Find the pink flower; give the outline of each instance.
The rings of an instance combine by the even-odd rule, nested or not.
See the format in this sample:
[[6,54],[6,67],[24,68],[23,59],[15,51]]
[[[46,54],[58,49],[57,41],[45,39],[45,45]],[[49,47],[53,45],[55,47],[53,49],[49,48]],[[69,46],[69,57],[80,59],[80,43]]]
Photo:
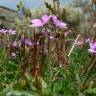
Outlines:
[[48,15],[43,15],[41,18],[41,19],[43,23],[44,24],[48,23],[48,22],[50,18]]
[[34,19],[31,21],[32,23],[31,27],[42,27],[44,24],[41,19]]
[[59,20],[58,20],[54,22],[56,26],[57,27],[61,29],[67,29],[67,24]]
[[34,19],[31,21],[32,23],[31,27],[41,27],[48,23],[49,19],[50,19],[48,15],[44,15],[40,18],[42,19]]
[[55,15],[50,15],[51,20],[53,23],[54,25],[55,23],[55,26],[61,29],[64,29],[62,28],[66,29],[67,28],[67,24],[63,22],[60,20],[59,21]]
[[81,48],[83,47],[84,41],[85,40],[79,39],[81,40],[76,40],[78,41],[74,44]]
[[41,35],[48,36],[50,32],[46,31],[45,31],[41,33],[43,34]]
[[96,53],[96,42],[92,43],[94,42],[89,42],[90,49],[87,50],[92,53]]
[[2,29],[1,28],[0,33],[6,34],[4,33],[7,33],[11,35],[15,35],[16,33],[16,31],[11,29],[7,30],[6,29]]
[[86,41],[84,42],[89,43],[90,42],[90,38],[88,38],[84,40]]
[[64,36],[67,37],[70,33],[71,32],[68,31],[64,32]]
[[18,45],[16,41],[15,40],[12,44],[13,47],[18,48]]
[[16,31],[11,29],[9,29],[8,32],[10,35],[15,35],[16,33]]
[[31,40],[27,39],[24,40],[25,45],[31,46],[32,44]]
[[42,19],[34,19],[31,21],[32,23],[31,27],[42,27],[46,24],[47,24],[50,19],[52,23],[57,27],[61,29],[66,29],[67,28],[67,24],[66,23],[61,21],[60,19],[59,21],[55,15],[48,15],[50,16],[46,15],[44,15],[40,18]]
[[2,29],[1,28],[0,33],[4,34],[7,33],[8,30],[4,29]]
[[11,53],[12,58],[16,59],[14,58],[16,58],[16,53],[12,52],[14,53]]
[[55,23],[57,21],[57,17],[55,15],[51,15],[49,16],[52,22]]

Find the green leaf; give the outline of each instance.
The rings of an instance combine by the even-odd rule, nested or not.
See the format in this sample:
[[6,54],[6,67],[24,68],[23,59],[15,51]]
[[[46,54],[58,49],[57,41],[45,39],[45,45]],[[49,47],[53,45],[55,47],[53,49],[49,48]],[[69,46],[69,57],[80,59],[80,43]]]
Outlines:
[[49,5],[49,3],[45,1],[46,2],[44,2],[47,9],[53,13],[54,13],[54,9],[52,7],[50,3]]
[[8,92],[7,91],[6,96],[35,96],[29,93],[30,92],[21,91],[23,92],[13,90]]
[[85,93],[92,94],[96,94],[96,88],[91,89],[93,88],[91,88],[87,90],[86,89]]

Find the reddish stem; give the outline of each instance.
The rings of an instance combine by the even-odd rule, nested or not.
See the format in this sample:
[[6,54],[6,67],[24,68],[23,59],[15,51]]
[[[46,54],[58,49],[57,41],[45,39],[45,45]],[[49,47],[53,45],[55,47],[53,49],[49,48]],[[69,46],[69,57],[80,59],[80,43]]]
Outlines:
[[22,75],[23,79],[25,79],[26,67],[26,60],[24,60],[24,62],[22,66]]
[[45,40],[44,42],[45,38],[46,37],[42,38],[41,42],[40,55],[40,63],[39,67],[38,72],[39,77],[42,77],[43,71],[43,61],[44,57],[43,59],[44,55],[44,46]]
[[33,54],[33,63],[31,69],[30,73],[31,71],[31,75],[34,79],[36,71],[36,70],[35,66],[36,68],[37,58],[37,40],[35,32],[35,28],[34,30],[34,41]]

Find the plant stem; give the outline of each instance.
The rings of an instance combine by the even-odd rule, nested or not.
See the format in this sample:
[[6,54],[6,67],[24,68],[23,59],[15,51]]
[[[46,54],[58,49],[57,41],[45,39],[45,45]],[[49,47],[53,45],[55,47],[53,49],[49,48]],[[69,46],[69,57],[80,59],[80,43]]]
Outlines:
[[25,79],[26,67],[26,62],[27,64],[26,59],[26,52],[25,45],[26,47],[25,42],[25,31],[24,33],[24,42],[23,46],[24,50],[23,62],[22,69],[22,75],[23,79]]
[[40,55],[40,60],[41,58],[39,68],[38,70],[38,73],[39,77],[42,77],[43,69],[43,65],[44,53],[44,47],[45,39],[45,35],[44,38],[41,38],[41,47],[40,52],[41,50]]
[[69,52],[68,57],[70,57],[71,53],[72,53],[76,43],[78,40],[80,36],[80,34],[78,34],[76,39],[75,40],[75,41],[72,47],[71,46],[71,50]]
[[59,47],[58,49],[59,43],[59,38],[55,38],[57,39],[56,42],[56,46],[57,58],[57,63],[59,66]]
[[37,58],[37,40],[35,32],[35,27],[34,30],[34,41],[33,54],[33,63],[31,69],[31,75],[34,79],[36,71],[36,70],[35,66],[36,68]]
[[50,48],[50,33],[47,35],[49,35],[48,38],[48,58],[49,60]]

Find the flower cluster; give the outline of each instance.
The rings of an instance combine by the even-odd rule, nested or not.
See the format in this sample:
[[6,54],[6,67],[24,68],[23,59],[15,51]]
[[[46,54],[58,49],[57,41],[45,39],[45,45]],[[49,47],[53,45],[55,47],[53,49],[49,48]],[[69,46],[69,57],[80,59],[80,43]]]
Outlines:
[[15,35],[16,33],[16,31],[11,29],[6,30],[8,29],[0,29],[0,33],[2,34],[6,34]]
[[67,28],[67,24],[66,23],[61,21],[60,19],[59,21],[55,15],[48,15],[50,16],[46,15],[44,15],[39,19],[35,19],[31,20],[32,24],[31,27],[43,27],[46,23],[47,25],[50,20],[57,28],[63,29],[64,27],[64,29]]
[[[96,53],[96,42],[95,42],[89,38],[85,40],[85,43],[89,43],[88,44],[90,48],[89,47],[88,52],[92,53]],[[75,44],[78,46],[82,46],[84,43],[84,41],[82,40],[78,40]]]

